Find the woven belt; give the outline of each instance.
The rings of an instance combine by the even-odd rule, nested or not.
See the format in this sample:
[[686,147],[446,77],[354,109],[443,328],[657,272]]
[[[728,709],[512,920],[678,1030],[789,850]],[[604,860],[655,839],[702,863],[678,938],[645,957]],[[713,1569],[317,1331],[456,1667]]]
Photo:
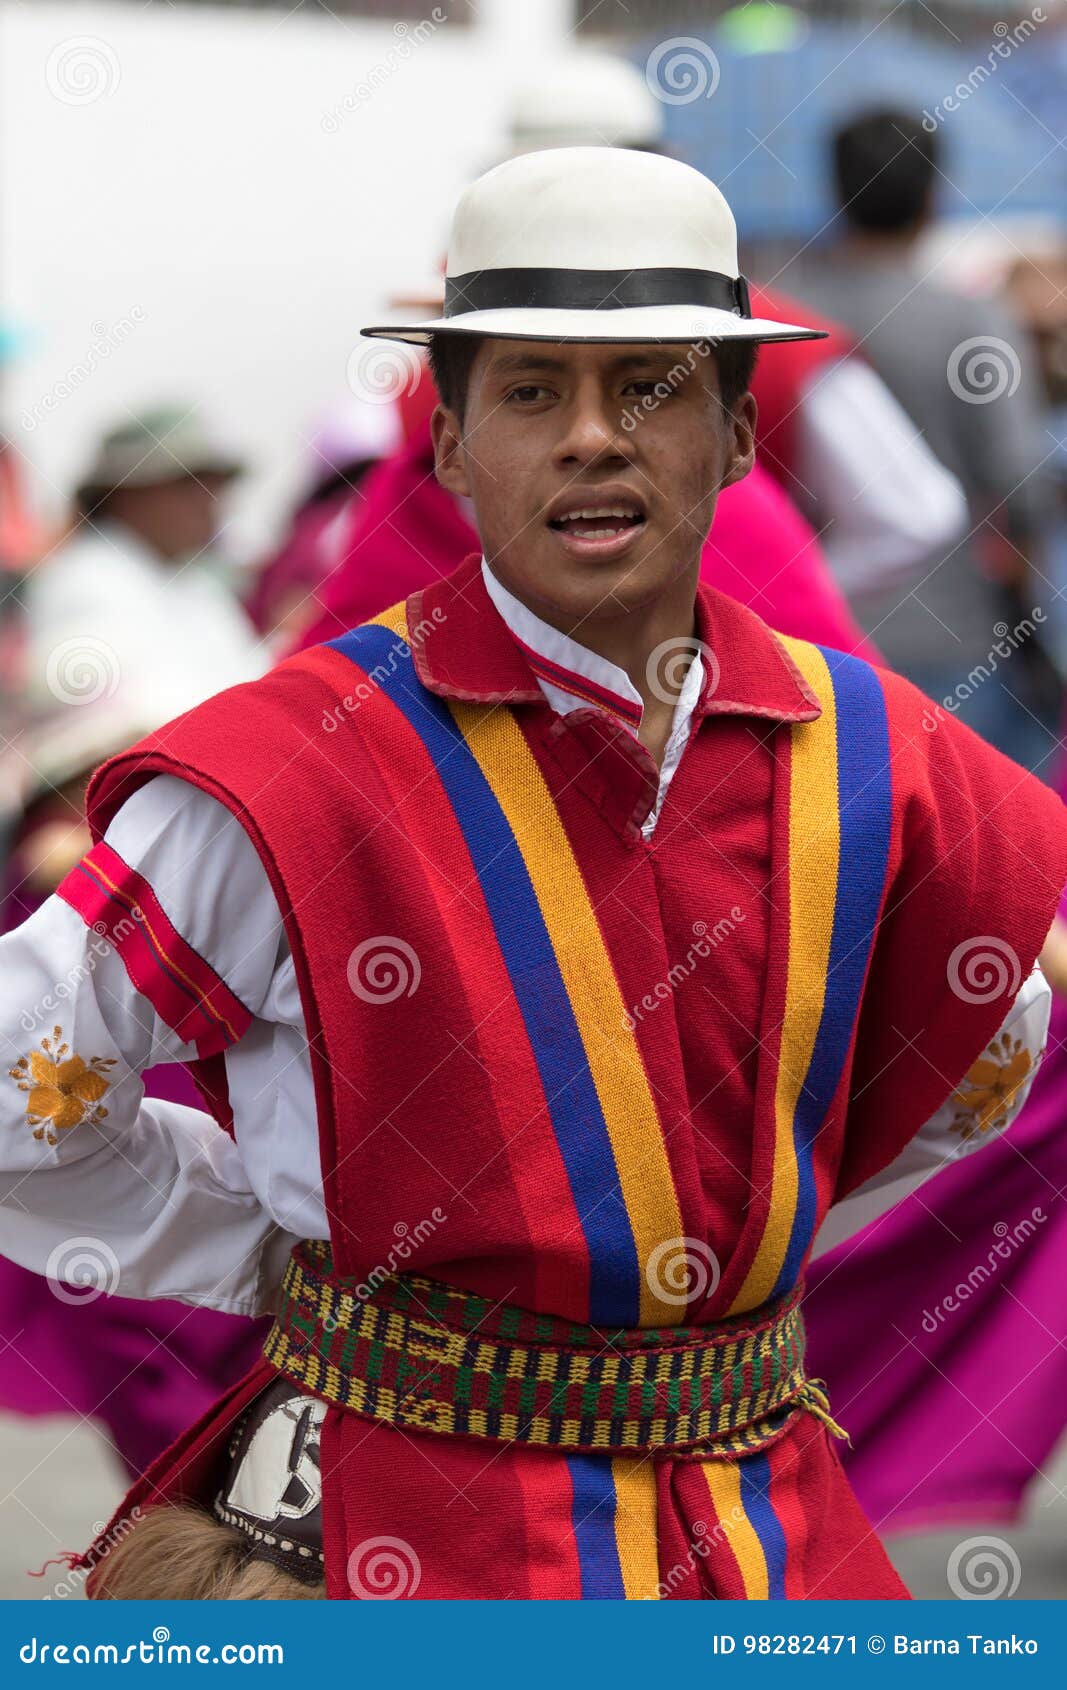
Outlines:
[[279,1314],[264,1344],[265,1359],[300,1388],[346,1410],[392,1425],[444,1434],[611,1455],[659,1450],[722,1458],[752,1452],[775,1440],[797,1411],[811,1411],[836,1431],[822,1390],[804,1377],[804,1331],[797,1292],[750,1315],[706,1327],[605,1330],[536,1314],[416,1275],[390,1275],[367,1297],[365,1285],[333,1275],[329,1245],[308,1242],[295,1248],[284,1276]]

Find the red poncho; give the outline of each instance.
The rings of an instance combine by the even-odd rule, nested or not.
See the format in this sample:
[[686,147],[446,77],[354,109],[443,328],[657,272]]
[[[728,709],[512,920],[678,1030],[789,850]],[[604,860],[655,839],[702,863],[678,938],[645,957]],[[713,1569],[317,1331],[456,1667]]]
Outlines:
[[[697,598],[698,635],[718,657],[694,712],[692,736],[650,839],[640,833],[658,784],[650,755],[621,725],[591,708],[556,716],[487,595],[477,558],[380,619],[197,708],[98,773],[88,803],[97,835],[129,790],[156,770],[177,773],[214,795],[241,819],[270,873],[296,964],[314,1074],[326,1199],[337,1271],[363,1278],[397,1266],[397,1238],[419,1235],[413,1269],[487,1296],[596,1325],[702,1324],[761,1307],[797,1282],[827,1206],[891,1161],[960,1079],[1001,1023],[1005,1002],[958,990],[969,944],[996,945],[1022,975],[1041,946],[1067,872],[1067,827],[1058,798],[950,718],[926,731],[922,696],[894,675],[803,642],[778,640],[753,613],[702,585]],[[905,1593],[852,1493],[825,1428],[803,1415],[770,1449],[732,1461],[612,1458],[406,1432],[332,1408],[322,1433],[327,1594],[336,1599],[373,1594],[364,1561],[391,1545],[409,1594],[421,1597],[888,1597]],[[186,1497],[211,1502],[234,1418],[272,1375],[265,1362],[146,1474],[125,1506]],[[651,1266],[671,1246],[715,1266],[683,1309],[666,1316]],[[383,992],[357,962],[375,944],[403,968],[402,989]],[[207,1089],[226,1113],[214,1056]]]

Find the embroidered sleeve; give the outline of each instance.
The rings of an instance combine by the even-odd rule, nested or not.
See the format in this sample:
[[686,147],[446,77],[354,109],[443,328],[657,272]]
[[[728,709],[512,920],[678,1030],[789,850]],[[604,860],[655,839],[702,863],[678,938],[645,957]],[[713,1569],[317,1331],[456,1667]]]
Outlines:
[[941,1168],[980,1149],[1006,1132],[1024,1105],[1045,1050],[1051,1006],[1051,992],[1039,967],[1035,966],[998,1031],[961,1082],[894,1161],[832,1209],[816,1241],[814,1255],[820,1255],[888,1211]]
[[8,1075],[26,1095],[26,1118],[35,1139],[46,1138],[49,1144],[58,1143],[58,1133],[85,1122],[98,1126],[109,1114],[102,1101],[109,1087],[108,1071],[115,1065],[117,1058],[96,1056],[87,1059],[72,1052],[69,1044],[62,1039],[62,1027],[56,1024],[50,1035],[42,1035],[40,1045],[18,1059]]
[[176,930],[147,879],[127,864],[105,840],[100,841],[62,881],[56,894],[80,914],[88,927],[111,943],[120,958],[132,984],[183,1044],[192,1045],[198,1058],[213,1055],[236,1042],[248,1028],[252,1015],[215,970]]
[[263,1200],[238,1147],[204,1111],[145,1097],[140,1073],[154,1064],[230,1049],[279,990],[278,933],[277,911],[255,853],[250,866],[230,840],[208,857],[220,806],[176,782],[140,805],[140,822],[119,811],[118,826],[27,921],[0,940],[0,1254],[60,1282],[77,1243],[100,1268],[100,1289],[135,1297],[169,1297],[237,1312],[257,1312],[266,1305],[292,1240]]

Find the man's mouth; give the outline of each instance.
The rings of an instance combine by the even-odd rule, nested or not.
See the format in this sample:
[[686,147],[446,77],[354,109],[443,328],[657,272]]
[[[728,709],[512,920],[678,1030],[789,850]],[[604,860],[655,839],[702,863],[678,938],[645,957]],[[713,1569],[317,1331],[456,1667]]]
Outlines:
[[557,532],[576,539],[591,541],[614,539],[636,528],[643,526],[646,520],[644,513],[635,503],[623,502],[604,504],[590,502],[585,505],[549,519],[549,527]]

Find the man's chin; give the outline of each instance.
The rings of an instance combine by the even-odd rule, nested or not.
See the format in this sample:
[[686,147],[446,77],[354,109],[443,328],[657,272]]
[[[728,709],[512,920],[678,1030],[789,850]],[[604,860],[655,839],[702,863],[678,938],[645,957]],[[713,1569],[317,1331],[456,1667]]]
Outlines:
[[550,553],[540,552],[536,562],[529,560],[521,571],[512,572],[506,565],[497,572],[506,585],[545,619],[612,620],[643,607],[661,595],[670,578],[659,560],[636,553],[613,562],[588,562],[579,558],[561,557],[556,548]]

